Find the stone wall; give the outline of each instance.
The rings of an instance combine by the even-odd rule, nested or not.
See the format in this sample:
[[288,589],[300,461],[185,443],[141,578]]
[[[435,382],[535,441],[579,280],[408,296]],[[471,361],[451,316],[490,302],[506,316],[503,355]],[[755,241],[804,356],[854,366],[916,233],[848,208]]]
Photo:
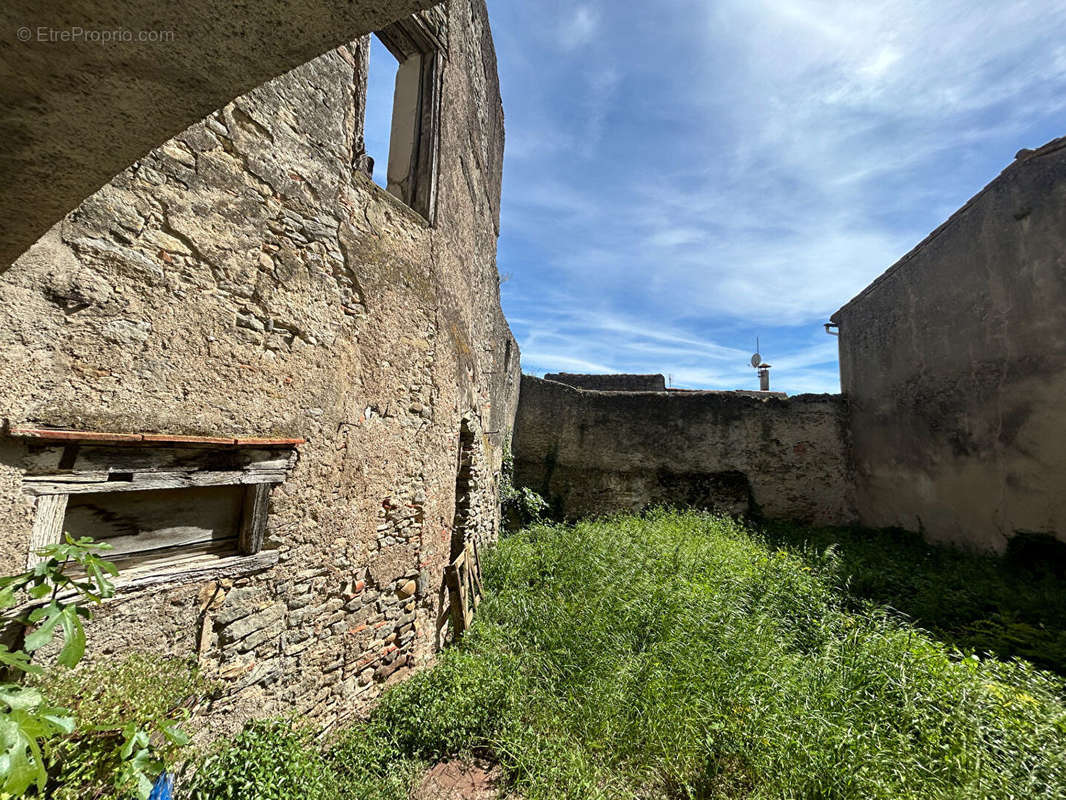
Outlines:
[[839,325],[842,386],[851,408],[857,509],[863,524],[922,530],[931,538],[1000,551],[1018,531],[1051,533],[1066,541],[1066,410],[1066,316],[1066,140],[1060,139],[1036,151],[1022,151],[1015,162],[947,222],[833,317]]
[[789,398],[720,392],[602,392],[582,390],[523,375],[514,439],[515,483],[542,493],[559,513],[569,518],[619,511],[637,511],[651,504],[670,503],[710,508],[730,513],[753,512],[767,517],[825,524],[846,524],[854,520],[849,489],[845,439],[846,412],[839,395],[805,395]]
[[601,375],[587,374],[554,373],[545,375],[544,379],[561,383],[577,388],[602,391],[666,391],[665,377],[661,374],[647,375],[621,374],[605,374]]
[[[225,734],[249,717],[291,712],[325,726],[365,706],[387,681],[433,659],[438,596],[455,516],[459,436],[463,424],[473,433],[470,536],[492,538],[498,529],[497,494],[503,437],[511,427],[518,391],[519,352],[500,310],[496,254],[503,147],[503,116],[492,40],[484,0],[450,0],[440,136],[440,168],[436,223],[432,226],[352,167],[361,135],[366,38],[338,48],[235,100],[142,158],[78,206],[0,277],[0,413],[16,426],[228,437],[306,437],[290,477],[271,494],[265,546],[278,563],[248,562],[212,576],[180,577],[122,591],[89,627],[89,654],[112,659],[134,649],[182,657],[194,655],[227,689],[209,711],[211,735]],[[22,440],[0,438],[0,559],[4,573],[23,568],[35,508],[22,483],[33,449]]]
[[0,27],[11,34],[0,38],[0,188],[0,272],[81,201],[138,158],[231,100],[339,45],[350,42],[405,15],[434,5],[434,0],[258,0],[254,3],[221,3],[216,0],[183,0],[179,3],[162,3],[157,0],[72,0],[47,4],[34,0],[8,0],[0,5]]

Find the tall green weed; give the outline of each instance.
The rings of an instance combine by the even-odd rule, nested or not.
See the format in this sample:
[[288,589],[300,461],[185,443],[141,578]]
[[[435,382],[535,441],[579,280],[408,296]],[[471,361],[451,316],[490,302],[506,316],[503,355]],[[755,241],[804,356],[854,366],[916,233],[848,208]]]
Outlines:
[[473,629],[434,667],[387,693],[369,721],[344,731],[324,756],[331,791],[368,800],[400,796],[426,763],[466,753],[490,753],[503,765],[516,793],[527,800],[657,798],[914,798],[1066,798],[1066,689],[1061,678],[1023,661],[1004,662],[954,651],[884,607],[859,603],[843,591],[842,558],[836,548],[802,554],[777,548],[738,522],[697,513],[658,511],[647,515],[527,529],[504,540],[486,560],[486,596]]

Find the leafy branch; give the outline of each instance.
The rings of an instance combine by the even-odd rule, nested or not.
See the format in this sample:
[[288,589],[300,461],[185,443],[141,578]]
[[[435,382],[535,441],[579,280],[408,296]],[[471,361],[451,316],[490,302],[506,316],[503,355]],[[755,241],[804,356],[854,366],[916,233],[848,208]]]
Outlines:
[[509,437],[505,437],[501,472],[500,491],[500,502],[506,529],[513,531],[531,525],[541,523],[547,519],[550,509],[549,503],[538,493],[527,487],[515,487],[514,482],[514,457],[509,444]]
[[[73,668],[83,659],[87,642],[83,621],[93,618],[89,607],[113,596],[115,589],[111,579],[119,574],[114,564],[98,555],[112,547],[85,537],[76,540],[68,534],[63,541],[36,551],[41,560],[25,573],[0,578],[0,628],[24,634],[21,650],[0,643],[0,662],[11,677],[18,674],[42,675],[45,670],[32,662],[32,655],[61,637],[63,643],[54,661],[58,667]],[[48,779],[48,744],[53,738],[74,736],[78,724],[70,710],[51,706],[39,690],[13,682],[0,683],[0,797],[22,797],[34,786],[38,795],[44,794]],[[131,787],[142,800],[147,799],[153,787],[148,773],[158,774],[164,766],[152,739],[156,732],[173,746],[184,746],[189,740],[173,720],[160,720],[145,724],[126,723],[115,726],[85,726],[78,734],[118,734],[119,769],[114,779],[115,787]]]

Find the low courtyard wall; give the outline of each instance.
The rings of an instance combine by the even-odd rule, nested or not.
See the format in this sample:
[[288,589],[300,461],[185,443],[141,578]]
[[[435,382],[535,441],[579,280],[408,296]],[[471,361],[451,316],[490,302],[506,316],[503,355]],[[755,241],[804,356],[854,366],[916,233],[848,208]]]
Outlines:
[[608,392],[584,390],[523,375],[514,437],[515,483],[543,493],[558,514],[567,518],[621,511],[636,511],[655,504],[677,504],[819,524],[850,524],[855,518],[848,479],[845,401],[838,395],[801,395],[793,397],[727,392]]

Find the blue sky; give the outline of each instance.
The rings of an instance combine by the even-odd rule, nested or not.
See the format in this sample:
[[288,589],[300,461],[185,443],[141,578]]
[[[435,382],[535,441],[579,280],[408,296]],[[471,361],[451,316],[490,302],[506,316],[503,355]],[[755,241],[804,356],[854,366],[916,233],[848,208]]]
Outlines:
[[835,338],[826,335],[821,323],[997,175],[1022,147],[1034,148],[1066,132],[1066,2],[916,0],[824,2],[817,0],[570,0],[489,0],[505,105],[507,142],[499,265],[504,309],[521,347],[524,372],[659,372],[672,375],[675,387],[718,389],[757,388],[757,376],[747,363],[758,335],[765,360],[773,364],[773,388],[793,393],[839,391]]

